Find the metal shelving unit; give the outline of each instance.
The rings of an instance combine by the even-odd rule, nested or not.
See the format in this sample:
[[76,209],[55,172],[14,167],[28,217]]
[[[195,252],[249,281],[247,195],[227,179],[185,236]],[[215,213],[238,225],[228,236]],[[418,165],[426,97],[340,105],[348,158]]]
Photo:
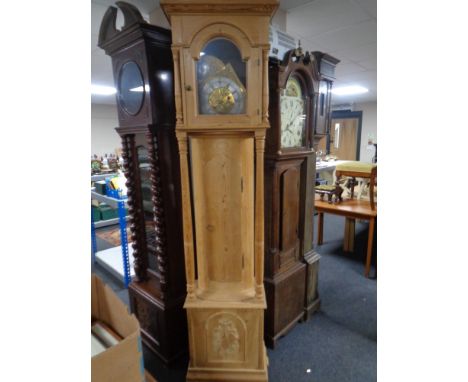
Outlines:
[[[95,222],[91,213],[92,254],[93,261],[98,263],[108,270],[109,272],[122,279],[126,288],[131,281],[132,273],[134,273],[133,269],[130,265],[130,262],[133,262],[132,249],[129,250],[126,226],[127,217],[126,210],[127,201],[126,197],[121,199],[115,198],[100,194],[91,189],[91,198],[105,203],[114,208],[118,208],[119,217],[116,219],[111,219],[101,222]],[[121,246],[97,252],[96,235],[95,229],[108,225],[117,223],[118,221],[120,228]],[[116,258],[121,256],[122,260],[121,262]],[[106,174],[104,178],[112,175]],[[103,178],[97,179],[92,178],[92,180],[99,180]]]

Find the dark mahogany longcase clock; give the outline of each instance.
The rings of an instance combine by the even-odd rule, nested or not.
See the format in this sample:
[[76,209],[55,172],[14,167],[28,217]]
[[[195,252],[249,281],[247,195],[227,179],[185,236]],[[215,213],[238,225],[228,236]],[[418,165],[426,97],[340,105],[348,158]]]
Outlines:
[[308,314],[318,308],[317,277],[319,256],[312,250],[315,164],[315,155],[312,145],[315,120],[314,116],[316,99],[319,87],[319,77],[317,65],[313,57],[299,49],[287,51],[282,61],[269,57],[269,115],[271,128],[267,131],[265,157],[265,287],[267,299],[267,312],[265,318],[265,341],[268,347],[274,347],[277,340],[286,333],[300,320],[307,318]]
[[118,9],[110,6],[102,20],[98,45],[111,57],[115,84],[117,89],[117,103],[119,126],[116,130],[122,139],[125,175],[127,179],[130,226],[134,260],[135,277],[129,287],[130,304],[140,323],[143,342],[165,363],[169,364],[188,351],[186,314],[183,308],[186,292],[183,243],[179,159],[175,129],[174,83],[170,31],[146,23],[136,7],[123,2],[116,2],[124,17],[124,26],[119,32],[115,27]]

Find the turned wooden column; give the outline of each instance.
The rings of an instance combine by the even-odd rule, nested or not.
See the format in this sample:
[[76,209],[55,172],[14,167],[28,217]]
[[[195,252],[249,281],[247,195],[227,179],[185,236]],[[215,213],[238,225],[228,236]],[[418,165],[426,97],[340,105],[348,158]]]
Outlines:
[[167,241],[166,237],[164,204],[162,194],[161,181],[158,144],[155,136],[151,131],[146,134],[148,145],[148,151],[150,160],[151,172],[151,185],[153,208],[155,227],[155,233],[156,253],[160,275],[161,298],[164,299],[164,296],[167,291],[168,278],[167,267]]
[[268,67],[268,63],[269,47],[267,47],[262,50],[263,58],[263,82],[262,113],[262,123],[270,127],[269,120],[269,85],[268,74],[269,70]]
[[190,194],[189,166],[188,161],[187,134],[184,132],[177,131],[176,134],[178,142],[180,159],[181,175],[182,210],[183,214],[183,228],[184,244],[185,266],[187,285],[187,298],[191,299],[195,299],[195,291],[194,287],[195,279],[195,266],[194,259],[193,236],[192,218]]
[[135,167],[137,162],[134,158],[137,158],[137,154],[134,134],[127,134],[122,136],[122,156],[124,160],[124,173],[126,178],[127,194],[127,206],[128,204],[130,235],[132,244],[134,261],[134,266],[136,281],[140,282],[147,279],[147,274],[148,260],[144,250],[141,246],[145,235],[143,223],[143,230],[141,222],[143,212],[141,208],[141,196],[138,190],[134,185],[140,183],[138,172]]
[[255,275],[256,285],[255,290],[257,299],[261,297],[263,292],[264,264],[264,161],[265,139],[265,130],[255,132],[256,171],[255,217]]

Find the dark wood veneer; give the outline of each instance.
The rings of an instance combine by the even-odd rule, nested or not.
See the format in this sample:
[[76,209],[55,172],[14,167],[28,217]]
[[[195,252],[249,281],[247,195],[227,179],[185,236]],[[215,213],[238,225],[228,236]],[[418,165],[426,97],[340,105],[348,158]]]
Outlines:
[[[119,124],[116,129],[122,140],[125,175],[127,179],[130,227],[136,277],[129,286],[129,292],[131,309],[140,322],[143,342],[165,363],[170,364],[188,351],[186,314],[183,307],[186,294],[182,226],[180,170],[175,128],[174,82],[170,31],[146,23],[137,9],[132,5],[122,2],[116,2],[124,16],[124,25],[121,31],[115,29],[117,8],[109,7],[102,21],[98,45],[111,57],[115,83],[117,88],[122,67],[131,60],[137,64],[143,77],[145,88],[142,105],[134,115],[129,114],[119,101],[119,88],[116,96]],[[150,173],[146,180],[150,184],[145,188],[146,198],[142,186],[143,175],[138,151],[141,147],[147,150],[145,161]]]
[[324,138],[328,141],[329,140],[331,119],[331,101],[333,82],[335,78],[335,66],[341,61],[336,58],[322,52],[316,51],[311,53],[317,62],[317,66],[320,77],[318,93],[314,107],[315,108],[314,135],[314,147],[316,150],[319,141]]
[[[267,297],[267,311],[265,317],[265,341],[268,346],[273,348],[279,338],[288,332],[298,321],[308,317],[311,312],[318,308],[317,277],[319,256],[312,248],[315,174],[315,154],[313,146],[320,78],[318,64],[314,57],[308,53],[303,54],[295,49],[286,53],[282,62],[272,57],[269,61],[269,112],[271,128],[267,131],[265,159],[265,289]],[[280,95],[292,75],[299,81],[305,94],[306,126],[304,146],[286,149],[281,149],[281,122]]]

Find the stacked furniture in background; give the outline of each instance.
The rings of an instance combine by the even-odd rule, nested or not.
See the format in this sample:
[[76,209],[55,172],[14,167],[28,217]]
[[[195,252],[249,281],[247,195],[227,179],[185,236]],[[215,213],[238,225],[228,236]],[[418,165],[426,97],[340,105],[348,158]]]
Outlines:
[[124,170],[127,179],[130,226],[134,260],[135,278],[129,286],[130,304],[140,323],[143,342],[165,363],[169,364],[188,351],[186,314],[182,308],[186,293],[185,282],[179,161],[175,131],[174,83],[170,31],[146,23],[137,8],[124,2],[116,2],[124,17],[124,26],[119,32],[115,27],[118,8],[110,6],[103,17],[98,44],[112,59],[112,65],[117,91],[117,105],[119,126],[116,130],[122,139]]

